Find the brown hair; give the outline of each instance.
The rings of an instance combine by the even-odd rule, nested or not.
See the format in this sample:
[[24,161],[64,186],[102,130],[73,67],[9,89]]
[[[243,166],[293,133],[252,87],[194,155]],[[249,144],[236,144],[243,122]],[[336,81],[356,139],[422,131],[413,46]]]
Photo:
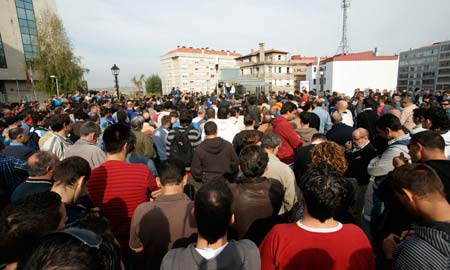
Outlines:
[[324,163],[336,170],[336,172],[343,176],[347,169],[347,162],[345,158],[345,151],[343,147],[334,142],[330,141],[326,141],[315,146],[313,149],[311,156],[311,166],[316,166],[320,164]]
[[406,164],[400,167],[393,172],[391,185],[394,191],[398,193],[403,194],[403,189],[407,189],[416,195],[422,197],[433,194],[438,193],[445,197],[443,184],[441,180],[437,174],[434,169],[424,164]]

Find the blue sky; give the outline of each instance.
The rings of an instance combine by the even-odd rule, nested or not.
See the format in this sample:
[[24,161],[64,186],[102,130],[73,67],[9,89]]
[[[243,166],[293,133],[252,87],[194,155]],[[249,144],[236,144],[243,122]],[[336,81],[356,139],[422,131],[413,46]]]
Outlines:
[[[91,70],[86,77],[90,87],[113,87],[113,78],[109,69],[115,63],[122,69],[119,78],[121,87],[131,85],[130,79],[135,75],[142,74],[148,75],[159,72],[159,57],[177,46],[208,47],[212,49],[234,50],[243,54],[250,52],[251,48],[257,48],[259,42],[266,42],[266,48],[274,48],[308,56],[330,56],[335,54],[341,38],[342,17],[341,0],[282,0],[276,1],[258,0],[187,0],[183,1],[135,0],[124,1],[114,0],[57,0],[58,13],[62,19],[76,54],[82,57],[83,65]],[[352,0],[349,15],[349,38],[352,52],[371,50],[377,46],[382,53],[391,54],[436,42],[450,39],[450,0]]]

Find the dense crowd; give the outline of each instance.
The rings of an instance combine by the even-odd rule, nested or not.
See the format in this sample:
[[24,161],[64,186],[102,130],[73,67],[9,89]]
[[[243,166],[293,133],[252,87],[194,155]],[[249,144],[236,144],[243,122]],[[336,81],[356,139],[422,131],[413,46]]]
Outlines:
[[0,269],[250,269],[450,269],[450,92],[356,90],[352,97],[329,91],[318,94],[314,91],[245,94],[229,93],[206,95],[173,89],[170,95],[133,98],[118,98],[105,92],[84,95],[79,93],[56,96],[43,102],[23,102],[0,105]]

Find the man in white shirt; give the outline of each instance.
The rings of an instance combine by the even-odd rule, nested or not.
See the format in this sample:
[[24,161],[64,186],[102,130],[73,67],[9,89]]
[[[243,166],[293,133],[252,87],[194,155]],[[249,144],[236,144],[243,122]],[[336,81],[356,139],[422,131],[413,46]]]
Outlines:
[[342,117],[342,123],[347,125],[351,127],[354,125],[353,116],[350,110],[348,110],[348,105],[347,101],[343,100],[341,100],[336,103],[336,108]]

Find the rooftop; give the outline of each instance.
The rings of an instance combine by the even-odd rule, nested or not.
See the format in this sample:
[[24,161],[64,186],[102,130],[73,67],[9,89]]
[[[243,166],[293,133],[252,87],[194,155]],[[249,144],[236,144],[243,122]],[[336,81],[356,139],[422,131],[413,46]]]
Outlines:
[[221,55],[228,56],[226,55],[238,57],[242,55],[234,51],[224,50],[212,50],[208,48],[197,48],[182,46],[178,46],[177,48],[166,53],[163,55],[168,55],[174,53],[180,52],[187,53],[206,54],[211,55]]
[[[291,60],[296,60],[313,61],[317,61],[317,58],[319,58],[315,56],[313,57],[307,57],[299,55],[293,55],[291,58]],[[326,59],[328,57],[320,57],[320,59],[321,61]]]
[[[240,58],[244,58],[248,57],[255,56],[259,55],[260,51],[259,50],[255,50],[253,51],[249,54],[238,57],[236,59]],[[271,49],[269,50],[265,50],[264,53],[267,54],[275,53],[288,54],[288,52],[283,51],[279,50]]]
[[400,56],[394,55],[396,56],[380,56],[374,55],[374,51],[365,51],[367,52],[353,53],[344,55],[342,54],[336,55],[332,57],[327,58],[321,61],[321,65],[329,62],[338,61],[372,61],[393,60],[398,60]]

